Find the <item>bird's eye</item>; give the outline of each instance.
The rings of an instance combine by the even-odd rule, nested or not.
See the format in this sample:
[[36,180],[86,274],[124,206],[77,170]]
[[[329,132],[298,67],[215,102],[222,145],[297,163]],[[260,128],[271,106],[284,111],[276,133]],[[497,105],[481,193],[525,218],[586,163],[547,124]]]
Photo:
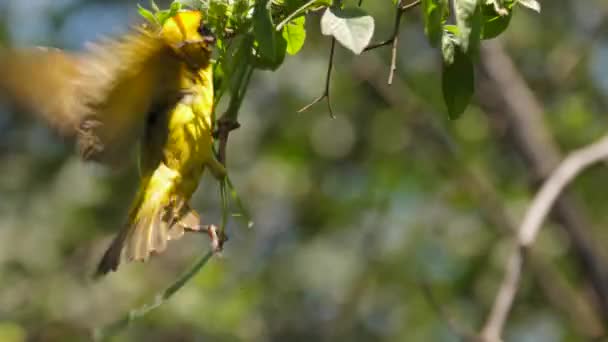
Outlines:
[[202,20],[198,29],[198,33],[202,36],[204,37],[208,37],[213,36],[213,34],[210,28],[209,28]]

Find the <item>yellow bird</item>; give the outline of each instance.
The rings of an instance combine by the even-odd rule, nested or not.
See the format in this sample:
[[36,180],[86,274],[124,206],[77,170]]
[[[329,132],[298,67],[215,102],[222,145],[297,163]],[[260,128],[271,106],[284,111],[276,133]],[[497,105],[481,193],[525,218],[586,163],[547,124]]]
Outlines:
[[57,50],[47,49],[12,50],[0,51],[0,94],[29,111],[39,114],[63,134],[75,137],[83,159],[115,164],[125,157],[125,151],[139,141],[141,181],[125,225],[115,238],[99,263],[97,274],[103,274],[116,269],[122,259],[144,261],[151,255],[166,250],[167,241],[180,238],[186,230],[198,230],[202,228],[198,215],[188,204],[206,167],[218,179],[225,178],[225,169],[216,159],[212,149],[214,120],[213,113],[214,94],[210,57],[215,40],[199,11],[181,11],[157,28],[142,28],[115,40],[107,40],[91,45],[83,54],[71,54]]

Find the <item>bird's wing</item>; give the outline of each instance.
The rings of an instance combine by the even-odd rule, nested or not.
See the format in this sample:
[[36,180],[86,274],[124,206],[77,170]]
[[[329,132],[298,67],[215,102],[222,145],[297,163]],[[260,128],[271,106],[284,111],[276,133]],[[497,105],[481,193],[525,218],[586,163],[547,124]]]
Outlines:
[[6,94],[11,101],[30,112],[36,113],[62,134],[76,138],[83,159],[115,164],[125,159],[125,154],[142,135],[148,114],[158,105],[167,106],[167,102],[177,102],[179,95],[179,61],[157,35],[143,30],[136,30],[117,39],[106,39],[90,45],[84,54],[72,54],[53,49],[8,50],[0,53],[0,93]]
[[78,129],[78,143],[84,160],[93,160],[111,163],[124,156],[124,151],[135,144],[143,133],[148,115],[159,106],[166,106],[170,103],[177,102],[179,98],[179,74],[180,62],[158,36],[144,31],[139,31],[122,37],[120,40],[107,40],[91,45],[79,64],[80,74],[76,83],[76,95],[79,99],[82,116]]
[[79,123],[80,116],[73,109],[77,101],[74,95],[74,87],[71,81],[75,79],[79,72],[79,64],[78,57],[56,49],[40,48],[12,50],[0,50],[0,95],[14,105],[28,112],[35,113],[44,119],[51,126],[63,135],[68,136],[74,136]]

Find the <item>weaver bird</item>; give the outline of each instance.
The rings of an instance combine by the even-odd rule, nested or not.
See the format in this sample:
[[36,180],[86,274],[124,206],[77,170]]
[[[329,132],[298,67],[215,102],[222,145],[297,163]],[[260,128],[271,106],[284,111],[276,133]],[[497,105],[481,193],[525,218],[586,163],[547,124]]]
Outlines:
[[186,230],[201,230],[199,216],[188,203],[204,171],[207,167],[218,180],[225,178],[225,168],[217,160],[213,151],[214,101],[212,70],[210,59],[215,39],[206,25],[202,14],[197,11],[180,11],[161,26],[154,28],[140,28],[115,40],[107,39],[91,45],[82,54],[72,54],[53,49],[29,49],[0,51],[0,95],[5,95],[17,105],[42,117],[61,133],[75,138],[83,159],[113,164],[125,158],[125,150],[139,141],[140,185],[128,215],[126,223],[105,252],[97,269],[97,275],[116,270],[122,259],[144,261],[151,255],[166,250],[167,241],[180,238]]

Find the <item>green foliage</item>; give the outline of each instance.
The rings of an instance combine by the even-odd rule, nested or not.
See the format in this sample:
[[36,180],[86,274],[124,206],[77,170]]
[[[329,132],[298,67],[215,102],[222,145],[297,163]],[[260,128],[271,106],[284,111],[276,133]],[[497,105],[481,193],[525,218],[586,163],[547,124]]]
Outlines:
[[[206,12],[208,22],[217,36],[216,85],[220,88],[218,99],[228,90],[232,93],[247,88],[247,84],[223,84],[227,82],[245,82],[249,78],[241,77],[247,69],[277,70],[283,63],[287,54],[295,55],[301,51],[307,38],[306,25],[306,15],[312,11],[324,10],[320,23],[322,34],[333,37],[341,45],[355,54],[360,54],[370,46],[375,26],[374,19],[361,8],[329,0],[182,0],[173,3],[169,9],[161,10],[152,2],[152,11],[139,7],[140,14],[150,22],[161,24],[183,6]],[[518,4],[540,12],[540,4],[535,0],[454,0],[453,26],[446,24],[450,16],[450,2],[446,0],[422,0],[420,3],[424,21],[424,31],[432,47],[440,45],[444,61],[442,87],[450,118],[457,118],[467,108],[473,89],[474,69],[470,62],[475,60],[481,40],[495,38],[507,29],[511,20],[513,7]],[[241,104],[238,100],[230,109],[236,114]],[[402,1],[392,0],[395,5],[404,6]],[[457,86],[458,79],[462,79],[463,87]]]
[[444,63],[442,77],[442,87],[444,99],[447,107],[450,119],[456,119],[464,112],[470,101],[474,92],[474,70],[472,62],[469,56],[463,52],[459,47],[451,45],[451,63]]
[[494,3],[487,3],[482,6],[482,15],[483,25],[481,35],[481,39],[491,39],[496,37],[506,30],[510,22],[512,15],[512,9],[515,2],[511,0],[505,2],[504,7],[499,7]]
[[454,0],[455,17],[457,26],[459,30],[459,35],[460,45],[464,52],[468,52],[470,47],[471,51],[475,51],[480,39],[480,29],[481,25],[479,0]]
[[161,26],[165,23],[165,21],[174,16],[182,7],[182,3],[175,1],[171,4],[169,9],[161,10],[153,0],[151,0],[150,3],[151,11],[144,8],[138,4],[138,10],[139,14],[151,23],[156,25]]
[[449,5],[447,0],[422,0],[422,7],[425,26],[425,33],[433,46],[437,46],[441,41],[443,30],[442,26],[444,25],[447,16],[449,12]]
[[[334,38],[340,45],[356,54],[360,54],[368,48],[374,34],[375,25],[374,18],[361,8],[345,5],[341,1],[318,0],[184,0],[173,2],[169,9],[162,10],[152,1],[150,11],[139,6],[139,14],[153,24],[162,25],[169,18],[177,13],[183,6],[203,11],[208,24],[217,37],[217,52],[214,66],[215,70],[216,102],[225,94],[230,93],[230,101],[224,117],[236,119],[254,70],[258,69],[274,71],[282,65],[287,54],[294,55],[301,51],[307,38],[306,25],[306,14],[314,10],[324,10],[320,23],[321,33]],[[502,33],[509,25],[514,4],[518,4],[539,11],[540,5],[534,0],[453,0],[455,26],[446,24],[451,14],[449,0],[421,0],[421,6],[424,22],[424,31],[430,43],[434,46],[441,44],[441,52],[443,57],[442,90],[449,118],[456,119],[467,109],[474,92],[474,62],[481,39],[491,39]],[[118,323],[120,327],[159,305],[175,291],[169,291],[170,295],[164,295],[151,306],[130,314],[126,319]],[[222,232],[227,220],[226,185],[222,185],[223,210]],[[398,13],[396,26],[399,22],[405,8],[403,2],[394,0]],[[188,279],[197,271],[192,271],[184,279]],[[200,264],[205,265],[207,259]]]
[[273,22],[271,13],[269,0],[263,0],[256,3],[253,15],[253,30],[255,39],[256,53],[256,68],[275,70],[282,64],[285,57],[286,50],[288,45],[281,32],[277,31]]

